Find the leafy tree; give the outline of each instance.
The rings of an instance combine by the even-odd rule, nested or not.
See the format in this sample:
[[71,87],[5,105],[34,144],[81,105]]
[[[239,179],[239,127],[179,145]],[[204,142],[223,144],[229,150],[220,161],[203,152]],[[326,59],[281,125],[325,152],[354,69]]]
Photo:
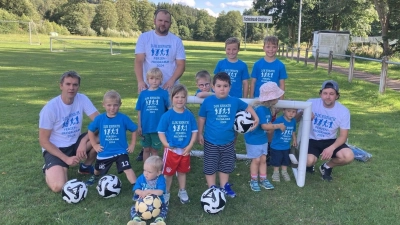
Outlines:
[[214,29],[215,37],[217,41],[225,41],[227,38],[232,37],[237,37],[241,39],[243,35],[242,36],[244,25],[242,18],[242,17],[239,11],[229,11],[227,14],[221,13],[219,17],[216,20],[215,26]]
[[100,28],[108,29],[115,29],[118,21],[118,17],[116,7],[115,9],[114,3],[107,1],[102,1],[96,8],[96,14],[93,19],[91,28],[92,27],[96,32],[100,33]]
[[132,15],[131,14],[132,8],[130,0],[117,0],[115,4],[116,12],[118,17],[117,28],[118,30],[123,31],[128,31],[132,29],[133,27]]
[[81,34],[80,30],[84,28],[86,29],[89,28],[95,14],[95,8],[84,0],[68,0],[68,2],[61,7],[59,23],[65,26],[72,33]]
[[36,20],[40,19],[40,17],[32,3],[28,0],[21,0],[17,1],[13,0],[0,0],[0,8],[4,9],[10,13],[14,14],[20,17],[24,15],[30,18],[31,19]]
[[214,34],[213,30],[215,23],[215,19],[208,14],[205,10],[200,10],[196,20],[195,23],[193,31],[193,37],[195,40],[199,40],[208,41],[214,40]]
[[146,0],[131,0],[132,2],[132,15],[133,23],[137,24],[138,28],[141,32],[145,32],[154,28],[154,19],[155,5],[150,3]]

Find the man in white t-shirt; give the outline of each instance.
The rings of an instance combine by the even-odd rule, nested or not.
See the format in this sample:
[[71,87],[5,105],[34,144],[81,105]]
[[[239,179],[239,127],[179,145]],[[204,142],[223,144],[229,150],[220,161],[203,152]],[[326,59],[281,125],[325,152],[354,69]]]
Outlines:
[[[331,173],[333,168],[337,166],[342,166],[350,163],[354,160],[354,155],[351,149],[345,144],[347,140],[350,127],[350,113],[348,109],[337,101],[336,100],[340,97],[338,83],[332,80],[327,80],[322,85],[320,92],[320,98],[313,99],[309,99],[308,102],[312,102],[312,113],[313,113],[309,138],[309,144],[307,162],[307,172],[314,173],[314,166],[320,156],[322,161],[323,160],[327,161],[319,167],[323,180],[331,181],[332,179]],[[298,114],[301,116],[302,112]]]
[[80,163],[78,172],[82,174],[88,174],[93,173],[93,166],[91,165],[96,158],[96,153],[90,144],[88,136],[86,133],[81,134],[82,123],[84,112],[92,121],[99,113],[88,97],[78,92],[80,85],[80,76],[74,71],[68,71],[61,76],[60,83],[61,94],[48,102],[42,109],[39,115],[39,141],[42,148],[42,152],[45,163],[43,167],[43,171],[46,177],[46,182],[49,188],[54,192],[61,192],[63,185],[67,182],[68,178],[67,173],[69,166],[74,166]]
[[171,25],[171,15],[166,9],[158,9],[154,15],[154,20],[155,30],[148,31],[140,35],[137,42],[135,52],[135,59],[134,68],[137,80],[138,92],[139,93],[143,90],[148,88],[148,84],[145,83],[146,79],[145,78],[146,73],[152,68],[157,67],[162,71],[163,75],[162,88],[167,90],[179,82],[179,79],[185,71],[185,61],[186,59],[185,50],[181,39],[168,31]]

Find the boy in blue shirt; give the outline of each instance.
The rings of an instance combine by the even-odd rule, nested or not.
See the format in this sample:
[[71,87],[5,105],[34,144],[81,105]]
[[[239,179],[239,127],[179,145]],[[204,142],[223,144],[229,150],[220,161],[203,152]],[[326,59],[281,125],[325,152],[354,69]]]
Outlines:
[[[93,185],[98,179],[100,175],[105,175],[109,170],[113,163],[116,162],[118,173],[125,173],[130,183],[133,184],[136,182],[136,176],[130,164],[128,153],[133,153],[135,146],[137,125],[126,115],[119,112],[119,109],[121,105],[121,96],[116,91],[112,90],[106,93],[103,98],[103,106],[107,112],[95,117],[94,121],[89,124],[88,131],[90,142],[97,153],[97,160],[96,160],[94,173],[86,183],[87,187]],[[131,144],[128,146],[126,138],[126,131],[132,132],[131,140]],[[98,131],[99,138],[97,139],[95,132]]]
[[239,98],[229,96],[230,86],[231,88],[230,77],[226,72],[218,72],[213,79],[213,89],[215,94],[204,99],[199,111],[198,126],[198,139],[200,144],[204,146],[204,164],[203,171],[205,175],[208,187],[216,187],[216,172],[218,171],[221,190],[230,197],[234,198],[236,194],[231,188],[232,185],[229,182],[229,175],[234,169],[236,156],[234,148],[234,137],[235,139],[234,123],[236,112],[243,110],[247,111],[253,116],[254,120],[253,127],[258,125],[259,119],[253,108]]
[[225,46],[226,58],[219,61],[215,67],[214,74],[221,72],[225,72],[230,75],[231,83],[231,88],[229,94],[231,96],[241,98],[248,98],[248,88],[249,90],[248,82],[249,76],[247,64],[241,60],[237,58],[240,48],[240,40],[235,37],[229,37],[225,42]]

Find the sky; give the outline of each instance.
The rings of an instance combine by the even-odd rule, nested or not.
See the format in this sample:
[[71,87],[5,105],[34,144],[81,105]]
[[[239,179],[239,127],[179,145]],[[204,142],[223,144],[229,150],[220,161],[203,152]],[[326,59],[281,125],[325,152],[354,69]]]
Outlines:
[[148,1],[156,3],[163,2],[173,4],[180,4],[192,7],[192,8],[203,9],[207,11],[211,16],[217,17],[219,13],[223,11],[228,12],[228,11],[237,10],[241,12],[242,13],[244,9],[248,9],[252,7],[252,0],[243,1],[217,0],[208,0],[210,1],[204,0],[150,0]]

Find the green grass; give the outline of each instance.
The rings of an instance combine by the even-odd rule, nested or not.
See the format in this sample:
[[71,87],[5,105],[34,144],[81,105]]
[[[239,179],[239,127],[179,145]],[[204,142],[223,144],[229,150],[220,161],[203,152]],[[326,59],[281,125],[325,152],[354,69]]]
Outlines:
[[[177,198],[177,183],[174,179],[170,207],[167,221],[168,225],[195,224],[219,225],[224,224],[369,224],[396,224],[400,198],[400,186],[398,182],[398,176],[400,156],[397,149],[397,135],[400,124],[400,93],[388,89],[384,95],[378,94],[378,86],[355,78],[352,83],[348,83],[345,76],[334,73],[328,76],[325,69],[314,70],[313,66],[309,66],[286,59],[282,59],[286,65],[289,77],[286,83],[286,98],[296,100],[305,100],[312,97],[317,97],[321,83],[326,79],[334,79],[339,82],[341,90],[340,102],[349,108],[352,114],[349,142],[364,149],[374,155],[368,163],[355,162],[345,167],[335,168],[333,173],[334,181],[330,183],[322,181],[318,173],[306,176],[305,187],[299,188],[294,181],[277,183],[274,191],[251,192],[248,183],[250,170],[244,161],[238,161],[236,170],[232,174],[230,180],[238,194],[237,198],[228,200],[226,208],[220,214],[212,216],[202,212],[200,205],[200,195],[206,188],[206,182],[202,173],[202,159],[192,157],[192,170],[188,175],[187,187],[191,201],[188,205],[182,205]],[[123,98],[122,112],[127,114],[137,122],[136,113],[134,109],[137,97],[136,83],[133,71],[134,47],[134,39],[116,39],[121,45],[122,55],[115,55],[86,52],[67,52],[53,53],[49,52],[48,38],[42,38],[42,45],[37,46],[22,44],[0,43],[0,97],[2,105],[1,109],[0,126],[2,133],[0,140],[1,165],[0,170],[0,212],[2,224],[126,224],[133,201],[129,183],[124,175],[119,176],[123,183],[123,190],[119,196],[111,199],[101,199],[94,188],[90,187],[87,199],[76,205],[68,204],[63,201],[60,194],[54,194],[47,188],[41,170],[43,160],[38,142],[38,114],[45,103],[60,93],[58,86],[59,75],[68,70],[76,70],[82,77],[81,92],[87,94],[100,111],[104,111],[101,105],[102,96],[109,89],[116,89]],[[182,81],[189,89],[191,95],[195,90],[194,74],[203,68],[212,72],[217,61],[224,56],[223,43],[184,42],[187,55],[187,66]],[[247,45],[247,50],[239,53],[241,59],[248,63],[251,72],[253,62],[263,56],[262,45]],[[142,164],[134,161],[140,148],[138,144],[131,158],[135,173],[142,174]],[[75,167],[69,170],[69,178],[88,179],[88,176],[78,175]],[[243,137],[239,136],[237,148],[240,153],[244,153]],[[190,104],[189,108],[197,113],[198,105]],[[93,50],[98,47],[93,43]],[[109,173],[116,173],[114,168]],[[89,120],[85,119],[85,127]]]

